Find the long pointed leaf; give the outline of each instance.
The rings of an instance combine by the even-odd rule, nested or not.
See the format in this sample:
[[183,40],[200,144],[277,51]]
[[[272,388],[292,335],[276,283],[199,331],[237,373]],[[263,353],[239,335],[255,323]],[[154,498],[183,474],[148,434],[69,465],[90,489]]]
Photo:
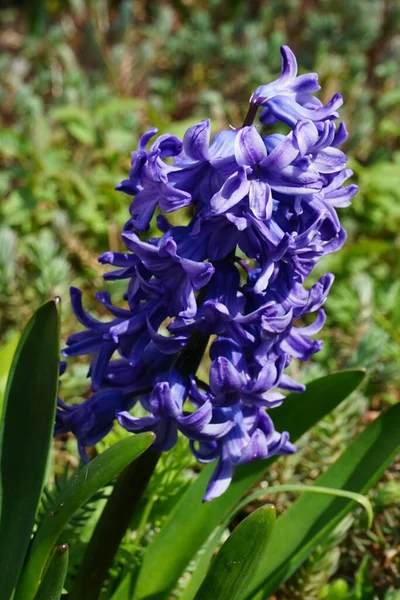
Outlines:
[[275,507],[267,505],[259,508],[251,514],[240,523],[222,546],[212,563],[209,571],[194,600],[244,600],[249,586],[260,564],[268,555],[268,545],[275,521]]
[[15,334],[14,336],[9,339],[7,343],[3,345],[0,349],[0,414],[1,416],[3,405],[3,400],[6,388],[7,382],[8,377],[14,355],[18,344],[19,336]]
[[[226,529],[231,521],[231,515],[223,524],[216,528],[215,532],[210,537],[205,545],[202,549],[201,555],[196,563],[195,569],[191,576],[189,581],[182,594],[180,600],[193,600],[202,583],[205,578],[213,557],[213,555],[219,544],[223,533]],[[123,598],[114,598],[113,596],[112,600],[126,600]]]
[[50,563],[36,596],[35,595],[35,600],[60,600],[62,593],[67,573],[68,565],[68,545],[63,545],[55,547]]
[[372,527],[374,515],[372,505],[367,496],[354,492],[346,490],[315,485],[293,484],[284,484],[280,485],[275,485],[263,490],[258,490],[248,496],[241,502],[237,506],[232,516],[233,516],[239,512],[249,503],[267,494],[270,495],[285,492],[292,492],[318,494],[326,495],[330,496],[347,498],[354,501],[363,507],[366,513],[368,521],[368,528]]
[[58,383],[59,345],[59,319],[56,301],[50,301],[37,310],[25,327],[17,348],[10,371],[5,395],[0,433],[0,498],[1,504],[0,527],[0,597],[5,600],[10,598],[18,579],[29,543],[42,490],[46,466],[51,445]]
[[366,496],[352,492],[330,488],[302,485],[283,484],[283,485],[270,486],[266,489],[258,489],[243,500],[239,502],[228,518],[215,532],[209,539],[206,544],[188,584],[185,588],[180,600],[192,600],[195,596],[204,579],[212,559],[213,554],[218,545],[223,532],[235,516],[252,501],[257,500],[262,496],[276,494],[284,491],[308,493],[316,493],[349,498],[363,506],[368,517],[368,527],[372,527],[373,517],[373,511],[372,506],[369,500]]
[[56,498],[54,504],[47,515],[43,520],[34,538],[29,552],[27,565],[26,565],[17,588],[14,600],[30,600],[34,597],[40,583],[52,549],[56,543],[63,529],[79,507],[89,500],[91,496],[103,487],[149,447],[155,438],[153,433],[143,433],[126,438],[117,443],[86,465],[79,468],[70,479],[69,483]]
[[135,582],[134,575],[131,573],[124,578],[111,598],[111,600],[129,600],[132,596],[134,589]]
[[[256,593],[261,590],[260,598],[269,597],[299,566],[320,542],[355,505],[354,501],[347,499],[336,499],[326,496],[307,494],[299,498],[278,520],[271,539],[270,552],[268,560],[263,561],[257,574],[253,581],[248,598],[253,598]],[[337,488],[363,494],[379,481],[380,477],[400,450],[400,405],[396,405],[383,414],[364,431],[332,466],[316,481],[316,485]]]
[[[194,484],[186,492],[176,506],[159,534],[149,546],[146,551],[133,598],[137,600],[165,600],[189,562],[206,541],[217,526],[225,520],[244,494],[260,479],[274,459],[266,461],[256,461],[238,469],[231,485],[222,497],[205,504],[201,504],[214,464],[205,468]],[[277,430],[288,430],[293,441],[308,431],[313,425],[330,412],[360,384],[365,375],[363,370],[349,370],[330,375],[311,382],[304,393],[288,396],[282,405],[271,412]]]

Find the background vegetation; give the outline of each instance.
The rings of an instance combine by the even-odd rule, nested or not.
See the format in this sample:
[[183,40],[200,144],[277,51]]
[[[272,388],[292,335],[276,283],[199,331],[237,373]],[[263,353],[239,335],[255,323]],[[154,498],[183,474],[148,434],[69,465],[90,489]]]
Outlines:
[[[77,328],[69,307],[68,288],[72,284],[86,289],[85,302],[90,307],[94,290],[106,288],[96,255],[121,246],[119,231],[126,218],[129,199],[113,189],[125,175],[139,134],[150,125],[180,136],[195,121],[211,115],[214,130],[241,123],[251,91],[280,73],[280,44],[287,43],[296,53],[301,70],[319,72],[325,100],[338,90],[346,98],[342,116],[351,131],[347,149],[360,190],[351,207],[340,212],[349,237],[345,248],[318,267],[319,271],[333,270],[337,279],[327,304],[328,320],[324,331],[325,349],[299,375],[304,381],[339,368],[361,366],[367,367],[368,383],[301,442],[299,454],[276,463],[266,483],[312,482],[381,410],[399,399],[400,367],[400,155],[399,66],[400,56],[400,5],[393,0],[251,0],[247,2],[211,0],[206,7],[200,0],[171,0],[159,3],[143,0],[70,0],[66,2],[36,0],[1,10],[0,41],[0,337],[4,352],[15,344],[15,334],[36,307],[55,293],[63,298],[63,336]],[[376,516],[373,530],[365,535],[357,513],[346,520],[282,590],[279,599],[349,598],[394,600],[400,584],[400,463],[396,463],[372,495]],[[126,563],[140,562],[141,551],[194,475],[194,466],[182,443],[161,462],[146,497],[150,526],[131,524],[137,535],[128,539],[116,562],[114,576],[119,579]],[[86,366],[75,361],[63,386],[65,399],[72,401],[87,391]],[[59,473],[67,462],[77,464],[73,441],[68,438],[55,442],[54,470]],[[281,511],[291,502],[291,496],[280,495],[277,507]],[[106,446],[123,434],[117,429],[105,441]],[[79,563],[79,539],[72,562]]]

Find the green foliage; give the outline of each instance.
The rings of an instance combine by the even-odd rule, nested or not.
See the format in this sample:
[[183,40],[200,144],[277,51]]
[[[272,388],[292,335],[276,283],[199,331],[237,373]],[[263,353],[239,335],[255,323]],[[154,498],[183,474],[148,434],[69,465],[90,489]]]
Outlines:
[[[321,591],[320,598],[327,600],[376,600],[376,596],[374,593],[369,574],[370,564],[370,559],[367,555],[363,560],[356,574],[355,581],[353,588],[349,591],[349,586],[345,580],[339,579],[324,587]],[[391,595],[390,593],[385,595],[385,600],[390,599]]]
[[194,600],[241,600],[246,596],[248,588],[260,564],[268,555],[268,545],[275,521],[275,507],[268,505],[259,508],[240,523],[222,546],[212,563],[208,572]]
[[[153,8],[141,0],[134,5],[128,0],[115,3],[78,1],[67,3],[29,3],[36,6],[27,13],[28,34],[16,35],[7,41],[0,62],[1,72],[10,75],[0,83],[1,114],[0,185],[2,196],[0,220],[14,240],[6,245],[9,260],[2,261],[0,234],[0,305],[4,332],[13,327],[44,299],[37,289],[53,287],[81,276],[89,267],[97,275],[96,257],[110,243],[115,250],[120,244],[117,231],[126,219],[127,199],[112,189],[129,169],[129,153],[135,146],[139,132],[151,124],[180,135],[193,120],[211,113],[218,126],[240,123],[250,92],[262,82],[272,79],[279,70],[279,44],[288,43],[296,52],[301,68],[318,71],[323,85],[340,90],[346,99],[343,116],[351,127],[349,144],[361,190],[348,214],[348,229],[356,235],[347,246],[356,252],[367,244],[369,257],[363,252],[363,260],[376,260],[377,247],[383,256],[396,256],[393,242],[399,227],[398,197],[399,183],[398,154],[392,154],[398,143],[400,125],[396,109],[399,96],[396,69],[399,60],[397,39],[400,14],[395,4],[380,0],[371,7],[361,0],[340,6],[331,0],[309,6],[301,0],[258,2],[251,6],[236,2],[226,6],[218,0],[205,7],[197,0],[187,7],[183,3],[169,1]],[[36,235],[42,229],[50,229],[59,248],[57,255],[60,264],[51,276],[56,280],[27,288],[24,284],[32,278],[31,257],[25,245],[26,234]],[[342,259],[354,273],[346,252]],[[347,316],[358,310],[353,301]],[[38,273],[45,260],[32,267]],[[17,20],[11,12],[8,18],[11,25]],[[2,264],[7,266],[8,276],[2,274]],[[45,26],[46,36],[38,34]]]
[[[275,592],[280,584],[290,577],[318,544],[352,508],[350,500],[334,499],[317,495],[310,497],[306,495],[297,500],[279,519],[272,535],[270,549],[270,560],[260,565],[259,573],[253,580],[249,592],[250,597],[263,589],[264,596]],[[382,415],[363,432],[332,466],[316,481],[317,485],[330,487],[362,493],[367,492],[378,480],[400,450],[400,406],[395,406]]]
[[[261,497],[275,499],[277,494],[284,491],[327,495],[347,498],[356,501],[364,507],[368,516],[368,527],[372,525],[373,515],[371,504],[365,496],[348,491],[318,486],[286,485],[269,486],[266,490],[261,488],[248,496],[237,505],[226,520],[209,539],[202,549],[201,554],[190,580],[182,595],[181,600],[192,600],[207,572],[213,553],[216,549],[223,531],[229,524],[245,507]],[[324,582],[323,578],[326,573],[327,566],[332,562],[332,558],[327,551],[327,541],[331,538],[336,539],[339,531],[343,531],[343,526],[335,531],[336,536],[333,535],[324,540],[324,544],[317,548],[313,556],[308,559],[309,564],[295,572],[295,584],[289,583],[287,588],[289,593],[293,592],[293,598],[303,598],[302,594],[306,591],[307,597],[311,599],[310,593],[315,585],[314,571]]]
[[42,582],[35,597],[35,600],[60,600],[63,589],[68,567],[68,546],[64,544],[54,548],[49,564]]
[[12,360],[18,343],[18,336],[14,334],[4,346],[0,348],[0,415],[1,413],[3,404],[3,400],[7,382],[8,374],[11,367]]
[[[339,546],[354,523],[354,519],[352,515],[348,515],[341,523],[330,532],[316,549],[295,573],[289,579],[283,588],[282,592],[282,600],[301,600],[305,598],[308,600],[318,600],[320,597],[321,589],[328,589],[327,583],[332,575],[334,575],[338,567],[340,558],[340,551]],[[341,589],[341,584],[335,582],[330,593],[339,593]],[[347,590],[347,583],[344,588]]]
[[35,313],[26,326],[20,340],[12,363],[5,394],[0,427],[0,580],[1,597],[8,598],[12,594],[21,570],[30,539],[43,485],[52,437],[58,381],[59,343],[59,319],[57,301],[50,301]]
[[26,318],[30,311],[29,307],[44,302],[48,297],[56,295],[65,297],[70,270],[64,251],[60,253],[60,244],[56,240],[55,234],[49,229],[41,229],[38,233],[26,235],[19,237],[13,228],[6,227],[0,227],[0,330],[6,331],[14,329],[17,323]]
[[57,541],[64,528],[78,509],[88,501],[90,497],[103,487],[121,471],[147,449],[154,439],[154,434],[146,433],[124,439],[97,457],[87,465],[83,465],[77,469],[68,482],[54,498],[34,537],[29,551],[27,563],[15,594],[15,600],[34,598],[34,594],[38,588],[53,546]]
[[[66,576],[65,583],[66,587],[70,586],[75,577],[77,569],[82,560],[86,545],[101,511],[109,494],[108,488],[102,488],[96,492],[81,506],[77,510],[66,525],[62,533],[62,544],[69,546],[68,567],[68,572]],[[40,505],[37,515],[35,530],[39,529],[44,519],[53,512],[53,508],[57,505],[57,498],[63,497],[70,483],[69,480],[71,476],[71,468],[68,463],[62,474],[55,476],[53,485],[48,485],[44,487]]]
[[[56,300],[48,302],[36,311],[23,331],[12,362],[5,393],[0,428],[0,581],[2,598],[32,598],[60,598],[69,563],[67,549],[58,539],[68,524],[76,531],[87,521],[87,515],[94,510],[88,502],[94,495],[99,501],[99,491],[123,469],[148,448],[155,436],[151,433],[127,437],[107,450],[86,466],[79,468],[69,478],[67,468],[63,476],[55,481],[54,490],[45,485],[41,504],[40,499],[49,460],[54,423],[59,371],[59,314]],[[36,517],[35,533],[31,537]]]
[[[142,545],[155,501],[155,491],[166,496],[178,469],[186,465],[179,452],[160,464],[147,493],[147,499],[140,508],[138,490],[144,489],[150,476],[149,468],[156,460],[149,453],[137,462],[132,462],[148,448],[154,438],[153,434],[124,436],[85,466],[81,466],[70,475],[68,467],[51,487],[45,486],[39,510],[38,506],[49,454],[58,377],[59,333],[57,303],[49,302],[37,311],[22,334],[12,365],[5,397],[0,443],[2,497],[0,530],[1,548],[8,548],[0,563],[2,574],[2,594],[6,600],[38,600],[42,598],[60,598],[65,584],[71,597],[81,597],[83,567],[89,553],[92,575],[106,554],[103,526],[117,528],[124,495],[129,491],[140,516],[129,525],[136,529],[136,546]],[[257,491],[241,502],[241,498],[272,463],[272,459],[242,467],[228,491],[216,502],[200,505],[204,489],[203,474],[189,486],[180,487],[181,499],[172,498],[172,505],[165,504],[161,534],[145,548],[142,566],[133,558],[117,576],[119,584],[111,577],[101,597],[125,600],[154,597],[160,600],[169,596],[179,572],[212,534],[195,569],[192,583],[181,598],[249,600],[262,589],[269,595],[302,565],[309,555],[331,532],[358,500],[366,507],[372,520],[368,500],[356,494],[366,492],[378,479],[399,449],[400,414],[397,405],[372,423],[316,482],[317,486],[283,485],[269,488],[270,494],[282,491],[306,491],[312,494],[310,500],[301,498],[279,518],[274,532],[275,509],[267,506],[258,508],[240,523],[222,547],[209,568],[211,556],[223,532],[235,516],[250,502],[265,494],[265,490]],[[362,370],[349,370],[313,381],[301,397],[301,410],[298,398],[291,394],[276,412],[276,426],[290,430],[294,439],[305,432],[357,387],[365,375]],[[68,559],[66,542],[86,546],[86,553],[75,578],[67,577]],[[358,572],[351,597],[355,600],[374,596],[366,565]],[[375,504],[383,508],[396,497],[397,488],[377,493]],[[111,495],[104,496],[103,488],[123,470]],[[25,444],[15,450],[15,436],[22,426]],[[26,473],[25,465],[15,464],[29,454],[30,470]],[[26,406],[24,393],[27,381],[32,408]],[[151,580],[144,576],[156,559],[159,569],[153,569]],[[192,521],[182,520],[182,514],[196,514]],[[95,521],[87,530],[88,538],[81,534],[94,516]],[[40,418],[35,428],[30,427],[36,416]],[[31,535],[36,512],[36,524],[32,540]],[[108,577],[105,571],[100,584]]]

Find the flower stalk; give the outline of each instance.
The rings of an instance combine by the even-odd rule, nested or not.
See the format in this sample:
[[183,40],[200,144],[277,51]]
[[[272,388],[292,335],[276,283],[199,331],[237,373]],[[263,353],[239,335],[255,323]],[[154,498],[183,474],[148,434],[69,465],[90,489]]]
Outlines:
[[86,549],[85,554],[75,580],[75,584],[69,596],[71,600],[98,600],[103,586],[107,578],[115,556],[122,540],[127,531],[144,492],[157,464],[160,454],[151,449],[149,449],[127,467],[118,478],[97,523]]
[[253,94],[251,98],[250,98],[248,111],[243,122],[242,128],[243,127],[245,127],[253,125],[259,106],[253,99]]

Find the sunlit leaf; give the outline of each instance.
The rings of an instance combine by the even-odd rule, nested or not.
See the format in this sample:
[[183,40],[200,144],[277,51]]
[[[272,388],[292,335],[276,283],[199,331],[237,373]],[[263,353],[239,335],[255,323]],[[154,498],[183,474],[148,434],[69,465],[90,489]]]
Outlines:
[[0,521],[0,597],[6,599],[10,597],[19,576],[28,546],[42,490],[53,430],[58,382],[59,348],[59,319],[56,301],[50,301],[41,307],[31,318],[23,332],[13,359],[6,390],[0,428],[0,496],[1,500]]

